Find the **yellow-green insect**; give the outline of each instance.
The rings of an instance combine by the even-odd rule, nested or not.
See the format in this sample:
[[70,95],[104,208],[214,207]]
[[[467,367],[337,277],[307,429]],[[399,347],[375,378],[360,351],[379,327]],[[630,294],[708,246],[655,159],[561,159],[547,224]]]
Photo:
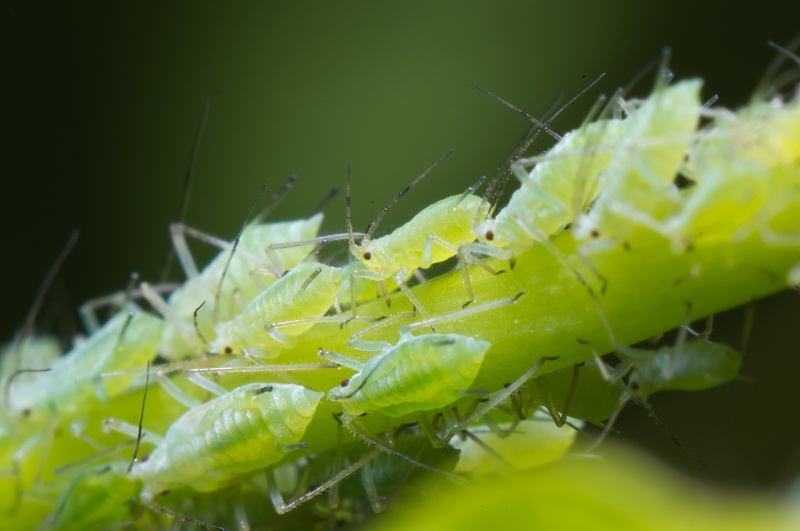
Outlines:
[[[356,270],[351,273],[352,301],[356,301],[355,280],[359,278],[367,278],[382,284],[391,278],[423,316],[427,315],[417,299],[408,288],[405,280],[418,268],[425,269],[436,263],[458,256],[470,302],[474,299],[470,285],[468,266],[473,263],[480,265],[492,273],[497,274],[468,251],[464,244],[475,241],[475,237],[470,230],[472,220],[485,214],[489,207],[479,197],[472,195],[475,187],[468,189],[465,193],[445,198],[425,208],[405,224],[387,235],[373,239],[373,235],[386,212],[410,189],[451,153],[451,151],[434,163],[394,198],[370,225],[361,241],[357,244],[352,230],[350,195],[350,178],[348,170],[346,216],[350,249],[353,256],[364,264],[365,270]],[[352,312],[356,314],[355,304],[351,304]],[[387,292],[384,285],[382,291]]]
[[[310,329],[333,305],[339,293],[342,274],[340,269],[318,263],[302,262],[248,304],[238,317],[215,326],[216,339],[210,343],[211,351],[222,353],[239,353],[243,351],[260,358],[274,357],[279,351],[292,345],[295,337]],[[269,324],[293,321],[292,325],[279,328]]]
[[188,411],[172,424],[161,442],[145,460],[134,464],[130,471],[130,476],[143,482],[142,499],[146,501],[167,490],[188,486],[199,491],[212,491],[236,482],[254,471],[268,467],[283,458],[290,449],[301,447],[301,440],[323,394],[292,384],[252,383],[235,389]]

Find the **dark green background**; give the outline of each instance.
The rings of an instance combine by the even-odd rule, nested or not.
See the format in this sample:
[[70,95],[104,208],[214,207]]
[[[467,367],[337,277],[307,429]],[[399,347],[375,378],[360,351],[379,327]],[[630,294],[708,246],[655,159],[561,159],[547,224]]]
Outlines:
[[[298,173],[299,183],[276,212],[276,218],[306,216],[331,186],[343,186],[347,162],[353,166],[355,225],[362,228],[400,188],[451,147],[456,153],[391,212],[384,228],[402,222],[433,199],[461,191],[480,176],[492,172],[528,124],[468,85],[478,83],[537,115],[559,95],[572,95],[603,71],[608,74],[597,89],[570,109],[554,128],[563,132],[577,125],[599,92],[609,93],[630,80],[667,45],[673,49],[672,67],[678,77],[704,76],[704,98],[719,93],[721,105],[736,106],[745,102],[774,52],[764,44],[769,38],[785,44],[800,28],[800,8],[790,2],[754,2],[747,12],[725,11],[697,2],[534,2],[240,2],[229,8],[221,2],[77,3],[5,1],[0,9],[3,44],[2,232],[3,236],[1,337],[9,337],[20,324],[43,275],[74,226],[82,234],[47,307],[62,319],[45,327],[71,334],[71,309],[84,300],[122,288],[131,270],[150,280],[156,277],[167,244],[166,225],[175,219],[191,143],[205,100],[212,103],[192,191],[187,223],[223,237],[233,238],[264,178],[273,192],[290,173]],[[630,411],[618,426],[627,437],[648,438],[678,466],[710,481],[780,485],[800,471],[796,436],[798,300],[792,293],[758,304],[754,336],[744,370],[756,383],[736,383],[715,392],[658,397],[653,402],[669,427],[716,471],[709,474],[673,447],[656,426]],[[327,232],[343,230],[343,202],[340,197],[328,210]],[[718,336],[736,339],[742,313],[732,313]],[[647,94],[649,77],[633,93]]]

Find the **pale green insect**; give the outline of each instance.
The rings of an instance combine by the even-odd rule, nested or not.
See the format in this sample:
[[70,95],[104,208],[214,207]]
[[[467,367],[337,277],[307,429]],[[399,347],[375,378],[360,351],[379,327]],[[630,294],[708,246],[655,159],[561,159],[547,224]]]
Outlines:
[[613,241],[623,241],[634,225],[641,225],[669,237],[662,222],[679,211],[682,202],[674,183],[689,150],[695,139],[702,108],[699,98],[702,81],[698,79],[682,81],[666,87],[666,81],[672,76],[662,73],[651,96],[640,102],[626,102],[624,106],[627,114],[624,134],[618,143],[607,168],[601,191],[589,212],[577,220],[575,233],[578,238],[603,238]]
[[[451,151],[428,168],[393,199],[370,225],[360,243],[356,244],[353,232],[350,209],[350,178],[348,169],[346,215],[350,250],[353,256],[364,264],[365,270],[357,269],[351,273],[351,300],[356,301],[355,285],[358,278],[370,279],[383,285],[381,291],[386,293],[385,281],[391,278],[423,316],[428,316],[407,285],[405,280],[418,268],[425,269],[436,263],[458,256],[470,302],[474,299],[469,280],[468,266],[474,262],[493,274],[497,274],[466,249],[463,245],[476,240],[470,229],[473,220],[486,214],[488,207],[482,199],[472,194],[473,187],[463,194],[445,198],[425,208],[406,223],[387,235],[374,239],[372,237],[386,212],[410,189],[451,153]],[[352,303],[352,313],[356,316],[356,305]]]
[[[415,412],[439,409],[463,397],[476,377],[490,346],[489,342],[457,334],[433,334],[414,336],[409,332],[401,335],[399,342],[363,364],[354,361],[347,366],[359,372],[328,393],[328,399],[340,402],[345,413],[353,417],[366,413],[377,413],[392,417],[401,417]],[[336,361],[342,362],[337,356]]]
[[[216,339],[210,343],[211,351],[222,353],[238,353],[244,350],[248,353],[262,358],[275,356],[280,351],[292,345],[294,338],[311,328],[333,305],[339,293],[342,276],[341,269],[318,263],[304,262],[299,264],[249,303],[238,317],[215,326]],[[276,326],[266,326],[292,320],[292,325],[281,327],[280,332]]]
[[[501,300],[404,326],[401,330],[400,339],[396,344],[360,340],[360,336],[387,324],[381,323],[353,335],[349,342],[351,346],[364,350],[381,350],[381,353],[362,364],[357,361],[333,352],[320,350],[321,357],[358,371],[355,375],[342,381],[341,386],[329,391],[327,399],[340,402],[345,414],[343,418],[345,425],[355,432],[359,431],[355,418],[366,413],[374,413],[394,418],[442,408],[466,396],[483,362],[484,357],[490,346],[489,342],[457,334],[442,334],[436,333],[414,336],[410,330],[430,326],[436,323],[472,315],[515,302],[516,298]],[[435,437],[431,429],[426,431],[435,445],[444,446],[452,435],[445,438]]]
[[680,327],[674,346],[662,347],[654,351],[618,345],[615,352],[622,362],[612,369],[606,366],[599,357],[596,357],[597,365],[606,380],[613,383],[626,378],[626,385],[619,399],[618,406],[606,424],[603,432],[592,448],[600,444],[611,429],[617,417],[628,401],[632,399],[646,407],[653,418],[659,422],[647,399],[653,393],[669,390],[694,391],[714,388],[735,379],[738,375],[742,360],[741,354],[728,345],[708,341],[711,331],[711,319],[709,319],[706,330],[695,339],[687,341],[688,326]]
[[84,342],[53,363],[47,372],[40,372],[32,381],[10,381],[8,390],[9,400],[7,406],[10,413],[28,418],[49,418],[54,412],[65,420],[81,414],[99,401],[118,396],[132,385],[132,378],[100,379],[99,375],[105,372],[136,368],[155,357],[164,325],[162,320],[144,312],[128,313],[122,310]]
[[130,471],[130,476],[143,482],[142,499],[149,502],[158,494],[171,489],[188,486],[199,491],[212,491],[236,482],[254,471],[265,468],[281,460],[289,450],[302,446],[301,440],[323,394],[297,385],[254,383],[242,386],[190,410],[173,422],[163,439],[144,461],[134,464]]

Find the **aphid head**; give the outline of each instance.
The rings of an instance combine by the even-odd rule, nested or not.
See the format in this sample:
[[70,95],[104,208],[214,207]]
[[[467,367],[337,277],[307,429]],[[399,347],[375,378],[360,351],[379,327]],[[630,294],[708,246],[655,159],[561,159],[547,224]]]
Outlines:
[[355,245],[352,250],[353,254],[361,261],[368,270],[375,271],[379,271],[383,268],[380,254],[371,241],[366,240],[360,245]]
[[497,248],[505,248],[509,245],[508,241],[504,236],[503,231],[498,230],[497,224],[495,219],[487,219],[478,225],[474,230],[476,236],[478,241]]

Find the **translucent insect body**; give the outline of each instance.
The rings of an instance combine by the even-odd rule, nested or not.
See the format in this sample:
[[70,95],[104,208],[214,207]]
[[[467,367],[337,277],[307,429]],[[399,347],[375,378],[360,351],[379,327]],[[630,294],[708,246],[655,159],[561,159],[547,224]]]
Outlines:
[[491,343],[456,334],[430,334],[416,337],[408,333],[402,335],[399,342],[371,359],[362,366],[352,365],[359,372],[348,380],[344,386],[330,390],[327,399],[341,402],[344,412],[354,417],[367,412],[379,413],[391,417],[400,417],[419,411],[438,409],[459,399],[474,381]]
[[142,496],[146,501],[165,490],[186,486],[202,491],[215,490],[235,482],[245,475],[273,464],[280,460],[292,446],[300,442],[323,394],[290,384],[270,384],[256,383],[243,386],[188,411],[171,425],[163,440],[145,461],[135,464],[131,470],[131,477],[141,480],[144,485]]
[[[244,349],[258,357],[272,357],[279,351],[291,345],[294,338],[312,327],[316,319],[324,315],[336,301],[342,277],[341,269],[321,264],[306,262],[298,265],[248,304],[240,315],[230,321],[217,325],[215,330],[217,338],[210,344],[211,351],[222,353],[239,353]],[[268,329],[267,324],[298,320],[303,321],[285,327]]]
[[[352,300],[356,300],[355,287],[355,278],[368,278],[380,283],[391,278],[421,313],[426,316],[425,311],[408,288],[405,281],[417,267],[424,269],[457,255],[464,274],[470,303],[473,298],[469,282],[468,265],[475,262],[494,273],[491,269],[469,253],[464,245],[475,240],[470,228],[476,216],[484,217],[489,207],[479,198],[471,194],[473,187],[463,194],[445,198],[425,208],[406,223],[387,235],[372,240],[372,236],[383,216],[398,199],[449,154],[448,153],[419,176],[388,205],[370,226],[360,244],[355,244],[350,215],[349,172],[347,183],[347,218],[350,249],[353,256],[364,263],[365,270],[356,269],[351,275]],[[355,303],[352,307],[355,316]],[[385,287],[380,291],[386,292]]]

